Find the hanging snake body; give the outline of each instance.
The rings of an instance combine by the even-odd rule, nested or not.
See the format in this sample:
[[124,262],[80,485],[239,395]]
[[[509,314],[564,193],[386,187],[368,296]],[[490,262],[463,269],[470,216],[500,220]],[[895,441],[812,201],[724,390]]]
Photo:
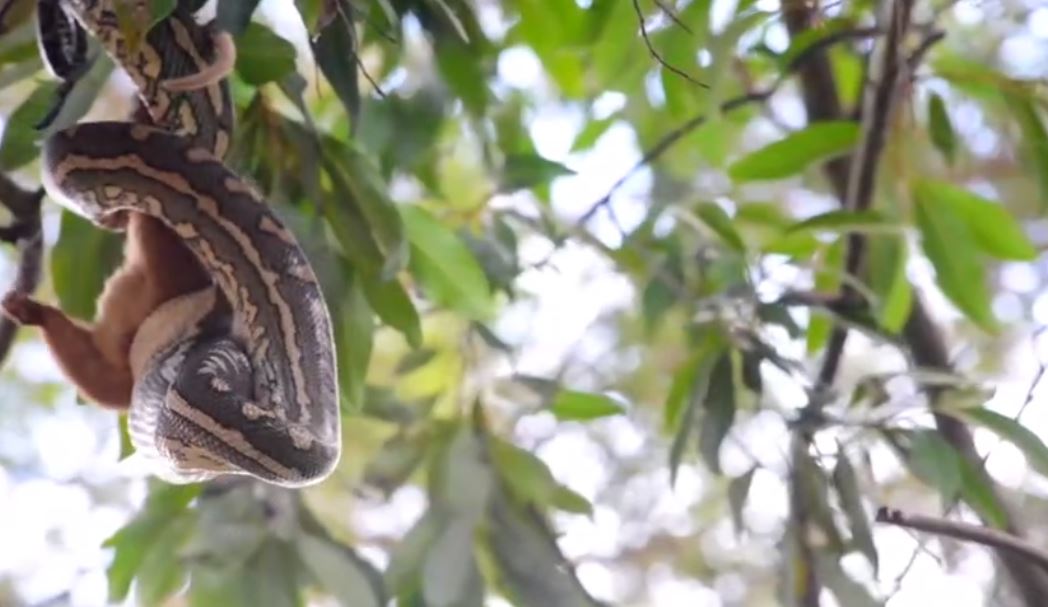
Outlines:
[[223,164],[234,122],[228,85],[222,78],[183,90],[166,84],[206,71],[215,59],[215,31],[197,24],[188,10],[180,6],[133,45],[118,26],[115,0],[60,0],[63,11],[94,37],[136,84],[140,105],[138,121],[82,123],[55,134],[43,143],[43,176],[48,193],[65,206],[102,226],[111,225],[118,214],[130,211],[155,216],[178,235],[211,277],[214,286],[163,303],[140,327],[131,346],[130,359],[135,380],[128,425],[136,450],[153,460],[159,477],[176,483],[205,480],[224,473],[247,474],[279,485],[298,486],[317,482],[328,475],[339,459],[341,439],[335,357],[329,314],[314,272],[301,247],[253,187]]

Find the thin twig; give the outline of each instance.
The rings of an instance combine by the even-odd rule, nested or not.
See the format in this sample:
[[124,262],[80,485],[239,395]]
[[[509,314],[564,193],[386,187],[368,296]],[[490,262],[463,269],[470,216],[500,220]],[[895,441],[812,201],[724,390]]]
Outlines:
[[708,89],[708,85],[699,81],[680,69],[675,67],[667,62],[654,47],[647,30],[644,16],[639,4],[639,0],[632,0],[633,7],[638,18],[642,37],[648,50],[651,55],[660,65],[674,73],[699,86]]
[[993,548],[1012,551],[1034,563],[1048,572],[1048,552],[1017,537],[999,530],[965,523],[918,514],[908,514],[899,510],[880,507],[876,515],[875,521],[976,543]]
[[654,2],[664,14],[668,16],[675,24],[688,33],[694,35],[693,31],[683,22],[671,7],[667,6],[663,0],[653,0]]
[[[672,131],[666,134],[657,141],[654,146],[647,150],[639,161],[617,180],[611,187],[608,192],[590,206],[577,220],[576,226],[580,227],[589,222],[596,213],[609,202],[614,193],[639,170],[656,159],[691,132],[706,122],[709,117],[705,114],[699,114],[690,119]],[[774,94],[777,89],[776,85],[767,90],[758,92],[753,92],[728,100],[720,105],[719,112],[728,112],[751,103],[765,101]]]
[[[881,32],[876,28],[861,28],[840,32],[814,42],[802,51],[797,56],[770,86],[762,91],[750,92],[722,103],[719,108],[719,113],[725,113],[751,103],[764,102],[774,95],[793,73],[797,71],[820,52],[828,47],[853,38],[875,36]],[[709,117],[705,114],[698,114],[664,135],[650,148],[643,154],[642,158],[611,186],[606,194],[592,204],[576,221],[576,227],[581,227],[590,221],[610,200],[617,190],[629,180],[635,173],[661,156],[687,135],[704,124]]]

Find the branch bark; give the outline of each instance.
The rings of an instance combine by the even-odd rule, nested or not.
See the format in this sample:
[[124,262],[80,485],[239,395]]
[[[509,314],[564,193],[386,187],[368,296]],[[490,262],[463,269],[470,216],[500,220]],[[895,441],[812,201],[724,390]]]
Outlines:
[[[824,170],[833,190],[846,209],[868,208],[872,201],[876,169],[902,76],[908,76],[917,62],[901,56],[905,34],[910,28],[912,0],[887,0],[887,33],[873,64],[872,77],[867,78],[862,115],[863,136],[855,158],[838,158],[826,164]],[[842,109],[832,69],[824,51],[811,58],[798,71],[809,122],[847,118]],[[918,366],[949,371],[950,367],[946,346],[941,331],[929,314],[919,294],[915,294],[911,312],[904,330],[904,339]],[[1008,515],[1006,531],[1017,536],[1023,535],[1023,529],[1012,509],[1008,508],[1000,491],[985,472],[968,428],[954,418],[935,413],[938,432],[964,457],[975,466]],[[1028,606],[1042,605],[1048,593],[1048,576],[1027,559],[1008,549],[999,549],[995,552]],[[791,0],[783,9],[788,32],[794,38],[811,28],[817,15],[814,8],[804,0]],[[847,328],[839,327],[831,334],[819,380],[826,387],[834,381],[847,337]],[[865,259],[865,237],[857,234],[849,237],[845,268],[849,274],[858,277]],[[930,35],[914,54],[917,60],[940,35]],[[940,390],[928,388],[927,396],[934,411]]]
[[906,513],[898,510],[881,507],[876,514],[876,521],[976,543],[1013,552],[1017,555],[1034,563],[1043,570],[1048,571],[1048,551],[1001,531],[960,522],[917,514]]

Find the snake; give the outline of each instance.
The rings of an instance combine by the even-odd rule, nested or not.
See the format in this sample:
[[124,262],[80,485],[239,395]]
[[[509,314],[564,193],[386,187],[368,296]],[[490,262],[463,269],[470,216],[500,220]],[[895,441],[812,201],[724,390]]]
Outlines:
[[[316,275],[302,247],[254,186],[223,163],[233,133],[234,111],[225,66],[215,67],[229,54],[232,38],[211,24],[198,24],[191,9],[182,2],[138,40],[130,39],[120,27],[120,0],[49,0],[54,20],[68,19],[72,31],[86,31],[133,81],[140,110],[130,121],[81,122],[47,137],[42,144],[42,180],[47,193],[58,203],[103,228],[114,229],[114,218],[131,211],[156,217],[179,237],[212,279],[212,286],[165,302],[143,322],[132,342],[130,357],[134,382],[127,426],[135,450],[150,462],[157,477],[172,483],[200,482],[225,474],[247,475],[280,486],[297,487],[318,483],[332,473],[341,455],[341,434],[335,349],[329,312]],[[60,57],[68,48],[82,55],[83,44],[78,42],[50,52]],[[73,55],[67,63],[82,61]]]

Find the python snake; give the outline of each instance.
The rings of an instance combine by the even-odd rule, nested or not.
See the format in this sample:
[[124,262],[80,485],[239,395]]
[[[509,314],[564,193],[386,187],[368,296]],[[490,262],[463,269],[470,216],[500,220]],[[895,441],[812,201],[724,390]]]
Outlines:
[[135,44],[126,38],[117,20],[118,0],[58,0],[63,11],[99,42],[107,54],[130,75],[149,121],[80,123],[47,138],[43,146],[43,180],[48,193],[61,204],[101,226],[112,226],[114,217],[131,210],[158,218],[179,236],[213,280],[214,286],[163,303],[140,327],[129,351],[134,382],[128,425],[136,450],[153,461],[158,477],[178,483],[206,480],[221,474],[247,474],[278,485],[303,486],[327,477],[340,457],[341,436],[335,354],[330,318],[317,278],[303,250],[253,187],[222,163],[233,129],[233,108],[227,81],[208,77],[223,39],[209,26],[200,26],[183,3]]

